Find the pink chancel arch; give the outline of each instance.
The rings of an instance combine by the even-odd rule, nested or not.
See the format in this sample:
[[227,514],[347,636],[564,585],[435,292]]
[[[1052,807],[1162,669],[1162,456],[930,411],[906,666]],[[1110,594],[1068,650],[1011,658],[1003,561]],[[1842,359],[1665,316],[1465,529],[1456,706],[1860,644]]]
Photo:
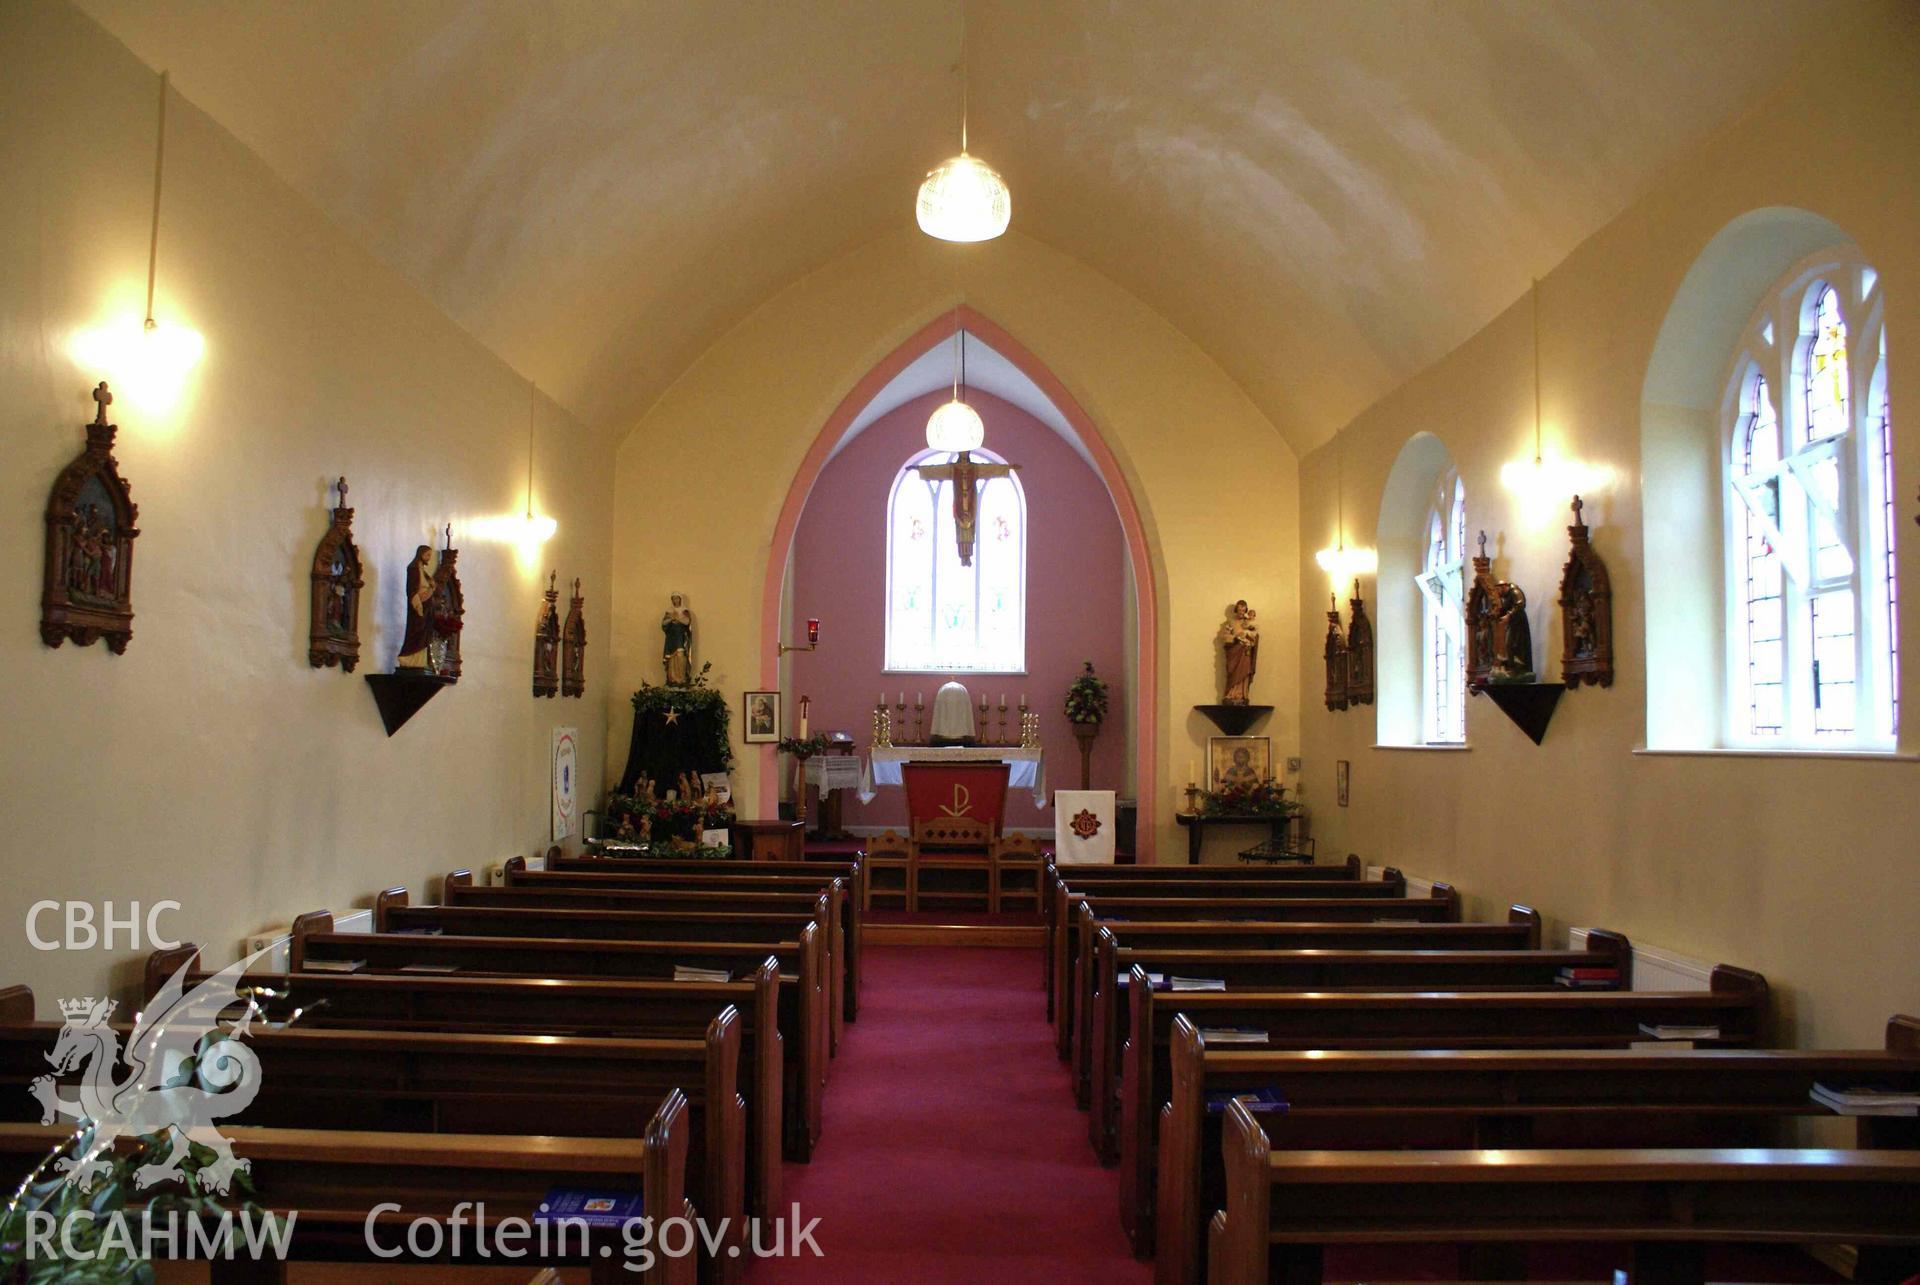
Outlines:
[[[815,436],[788,490],[773,533],[763,580],[761,639],[761,686],[773,688],[779,679],[776,649],[782,625],[780,615],[783,579],[798,523],[816,479],[854,419],[896,376],[922,354],[962,329],[989,345],[1030,379],[1064,416],[1086,448],[1114,504],[1127,547],[1134,580],[1137,626],[1136,668],[1131,678],[1132,719],[1138,756],[1135,765],[1139,843],[1142,859],[1151,859],[1157,806],[1158,608],[1150,550],[1139,508],[1115,457],[1095,423],[1057,377],[1008,331],[966,305],[946,312],[899,345],[851,388]],[[778,798],[778,772],[760,773],[760,814],[773,816]],[[1064,755],[1057,770],[1067,768]]]

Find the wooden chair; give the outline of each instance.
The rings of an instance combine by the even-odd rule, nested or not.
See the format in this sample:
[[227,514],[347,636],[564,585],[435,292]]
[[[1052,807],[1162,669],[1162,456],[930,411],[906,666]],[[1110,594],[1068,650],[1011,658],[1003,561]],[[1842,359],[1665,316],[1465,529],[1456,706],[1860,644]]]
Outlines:
[[996,913],[1011,909],[1038,913],[1041,909],[1041,879],[1042,857],[1039,845],[1026,835],[1010,835],[998,839],[991,848],[990,907]]
[[909,838],[889,828],[883,834],[869,839],[866,845],[868,872],[868,882],[866,890],[866,908],[908,910],[913,904],[911,845]]
[[970,908],[985,911],[993,909],[993,848],[1000,835],[1010,768],[1007,763],[930,761],[903,763],[902,772],[910,819],[910,909]]
[[932,819],[915,819],[912,823],[911,881],[913,885],[911,909],[965,908],[991,910],[994,904],[992,848],[999,841],[993,823],[968,817],[944,817]]

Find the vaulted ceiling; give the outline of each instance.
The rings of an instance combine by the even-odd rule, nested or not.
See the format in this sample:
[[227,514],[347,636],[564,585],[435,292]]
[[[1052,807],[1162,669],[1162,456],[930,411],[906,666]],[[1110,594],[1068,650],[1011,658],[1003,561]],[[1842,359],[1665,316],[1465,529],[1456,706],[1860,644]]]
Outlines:
[[[1366,405],[1476,331],[1674,161],[1751,105],[1850,8],[1804,0],[1045,0],[968,0],[973,150],[1005,173],[1014,193],[1014,228],[1091,264],[1153,305],[1219,362],[1299,450],[1313,447]],[[697,355],[770,294],[837,256],[911,222],[913,192],[925,170],[957,149],[959,0],[655,0],[337,0],[268,5],[255,0],[79,0],[83,7],[460,323],[588,422],[626,429]]]

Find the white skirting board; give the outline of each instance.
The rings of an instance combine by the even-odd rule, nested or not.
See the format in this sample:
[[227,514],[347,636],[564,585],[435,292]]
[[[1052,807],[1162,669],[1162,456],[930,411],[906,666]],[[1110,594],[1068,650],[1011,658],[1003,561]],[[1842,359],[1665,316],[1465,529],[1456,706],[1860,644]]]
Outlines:
[[[1656,947],[1648,946],[1630,938],[1632,942],[1632,991],[1708,991],[1711,987],[1712,964]],[[1589,928],[1584,927],[1569,928],[1569,949],[1577,951],[1586,949]]]
[[[255,967],[261,971],[286,972],[290,963],[290,925],[278,929],[254,935],[241,941],[241,953],[243,957],[264,948],[269,952]],[[369,908],[334,913],[334,930],[338,932],[369,933],[373,931],[373,911]]]
[[[1405,896],[1412,898],[1427,898],[1432,895],[1433,881],[1414,877],[1403,870],[1406,879]],[[1376,881],[1383,879],[1386,867],[1378,864],[1369,864],[1364,867],[1364,875],[1367,880]]]

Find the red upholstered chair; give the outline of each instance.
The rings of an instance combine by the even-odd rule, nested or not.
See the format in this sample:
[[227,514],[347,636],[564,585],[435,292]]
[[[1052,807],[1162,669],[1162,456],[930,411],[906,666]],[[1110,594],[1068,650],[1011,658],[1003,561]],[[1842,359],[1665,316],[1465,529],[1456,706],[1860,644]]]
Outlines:
[[1002,762],[908,762],[901,767],[907,797],[911,837],[909,883],[911,909],[959,908],[992,909],[994,901],[992,852],[1001,832],[1010,767]]

